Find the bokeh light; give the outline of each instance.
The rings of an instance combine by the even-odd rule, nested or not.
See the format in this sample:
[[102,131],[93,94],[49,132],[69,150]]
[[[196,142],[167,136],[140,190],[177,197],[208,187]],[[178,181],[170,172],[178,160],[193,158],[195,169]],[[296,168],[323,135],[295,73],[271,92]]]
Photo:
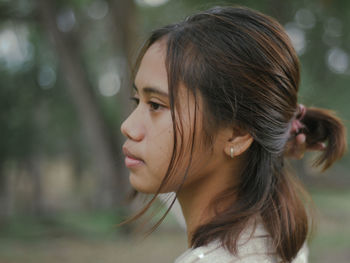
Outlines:
[[349,64],[349,56],[343,49],[336,47],[330,49],[326,55],[327,64],[329,69],[333,72],[339,74],[343,74],[347,72]]
[[120,86],[121,84],[119,75],[114,71],[110,71],[112,72],[107,72],[102,75],[99,79],[98,86],[100,93],[104,96],[110,97],[118,93],[120,89]]
[[68,9],[64,9],[59,12],[56,18],[56,22],[59,30],[63,32],[67,32],[71,31],[74,27],[76,23],[76,20],[74,12],[71,8],[66,8]]
[[32,44],[28,40],[28,33],[29,35],[28,29],[24,26],[20,25],[12,26],[10,25],[5,27],[0,33],[0,60],[7,69],[11,70],[15,70],[19,68],[26,62],[32,59],[34,54],[34,50]]
[[46,65],[45,65],[41,67],[38,74],[38,83],[43,89],[47,89],[52,87],[54,84],[56,80],[56,75],[55,71],[52,66]]
[[295,20],[297,24],[300,28],[306,29],[310,29],[314,27],[316,22],[316,20],[315,16],[310,10],[306,9],[300,9],[296,12],[295,16]]
[[300,28],[294,23],[288,23],[285,27],[287,33],[290,38],[294,48],[298,54],[298,55],[302,55],[305,52],[306,48],[306,39],[304,30]]
[[104,18],[108,13],[109,9],[108,3],[106,1],[102,0],[95,0],[97,1],[93,1],[90,5],[87,6],[86,11],[87,15],[91,18],[95,20],[99,20]]
[[136,3],[142,6],[150,6],[155,7],[160,6],[168,2],[170,0],[136,0]]

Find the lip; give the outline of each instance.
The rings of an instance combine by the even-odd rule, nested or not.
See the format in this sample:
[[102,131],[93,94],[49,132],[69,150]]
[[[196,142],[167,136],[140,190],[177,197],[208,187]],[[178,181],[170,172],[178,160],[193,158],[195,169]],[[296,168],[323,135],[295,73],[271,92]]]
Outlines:
[[125,156],[125,163],[126,167],[130,168],[133,167],[139,166],[145,163],[144,162],[144,161],[132,153],[125,147],[123,147],[123,152]]

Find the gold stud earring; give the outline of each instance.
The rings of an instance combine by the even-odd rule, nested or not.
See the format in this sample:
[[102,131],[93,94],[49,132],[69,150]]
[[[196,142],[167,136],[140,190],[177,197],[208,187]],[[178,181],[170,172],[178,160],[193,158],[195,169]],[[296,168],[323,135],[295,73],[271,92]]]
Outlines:
[[232,146],[230,149],[230,155],[233,160],[234,157],[234,149]]

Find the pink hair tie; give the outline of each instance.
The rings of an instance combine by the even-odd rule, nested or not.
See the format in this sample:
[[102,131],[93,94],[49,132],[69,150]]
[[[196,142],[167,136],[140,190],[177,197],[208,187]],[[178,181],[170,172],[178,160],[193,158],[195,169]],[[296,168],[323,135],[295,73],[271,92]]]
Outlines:
[[298,104],[298,110],[296,115],[292,122],[290,133],[291,134],[299,134],[301,129],[305,127],[305,126],[301,121],[304,117],[306,113],[306,108],[304,105],[300,104]]

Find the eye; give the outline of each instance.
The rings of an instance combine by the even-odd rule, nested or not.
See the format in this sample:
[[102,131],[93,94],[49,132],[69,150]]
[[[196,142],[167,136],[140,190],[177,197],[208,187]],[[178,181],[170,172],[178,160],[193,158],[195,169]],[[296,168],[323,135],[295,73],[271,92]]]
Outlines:
[[160,108],[163,106],[159,104],[151,101],[150,100],[149,104],[152,111],[156,111],[160,109]]
[[130,100],[134,102],[135,104],[136,107],[139,103],[139,98],[135,97],[130,97]]

